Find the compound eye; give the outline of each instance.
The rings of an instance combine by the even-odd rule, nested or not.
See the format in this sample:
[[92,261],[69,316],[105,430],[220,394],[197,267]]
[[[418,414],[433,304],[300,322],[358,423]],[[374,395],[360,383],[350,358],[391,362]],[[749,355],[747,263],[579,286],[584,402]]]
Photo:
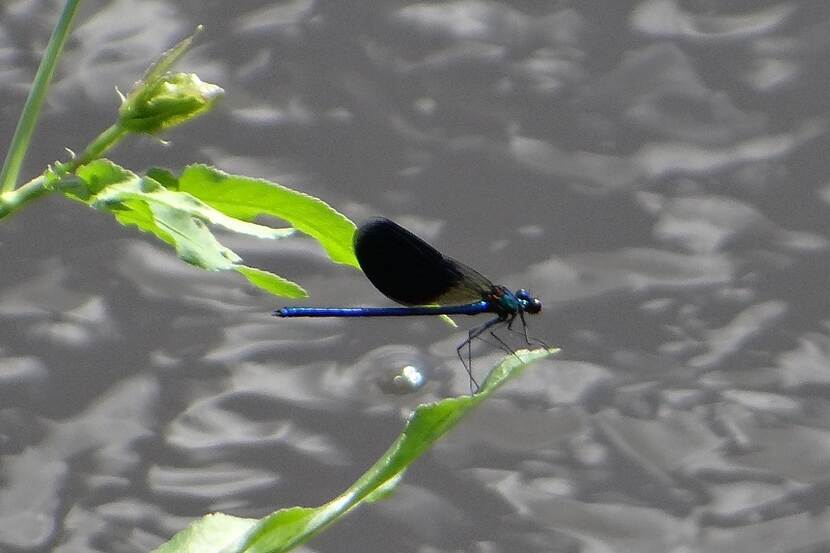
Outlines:
[[542,302],[537,298],[531,298],[528,302],[525,308],[525,312],[532,314],[536,314],[540,312],[542,308]]

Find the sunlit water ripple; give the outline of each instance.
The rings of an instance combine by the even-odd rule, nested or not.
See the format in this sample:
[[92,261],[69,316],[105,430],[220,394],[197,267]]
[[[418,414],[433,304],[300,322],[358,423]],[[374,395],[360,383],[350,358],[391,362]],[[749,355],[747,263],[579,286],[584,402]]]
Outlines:
[[[379,212],[394,218],[448,252],[510,287],[526,286],[545,301],[545,310],[530,321],[532,333],[564,349],[558,356],[533,366],[412,467],[394,497],[358,510],[310,544],[317,551],[693,552],[823,551],[830,548],[827,481],[830,464],[830,320],[826,288],[829,266],[826,60],[830,7],[820,3],[643,1],[533,4],[463,0],[439,3],[322,3],[306,0],[237,7],[172,2],[115,0],[88,6],[69,45],[27,166],[32,175],[109,124],[118,100],[112,88],[128,89],[149,60],[199,23],[207,24],[200,45],[181,65],[226,88],[226,102],[204,119],[172,133],[168,147],[152,139],[132,139],[111,156],[132,169],[205,161],[231,172],[262,176],[321,197],[356,220]],[[321,504],[342,491],[388,447],[415,404],[467,391],[468,380],[454,353],[465,327],[454,331],[438,320],[288,321],[269,316],[280,300],[253,291],[233,275],[205,273],[183,264],[159,244],[77,205],[51,199],[31,204],[0,228],[0,549],[14,551],[148,551],[207,511],[257,517],[283,506]],[[301,237],[276,243],[228,237],[227,243],[249,261],[304,284],[316,305],[379,304],[385,301],[358,272],[328,263],[319,249]],[[30,0],[0,6],[1,135],[10,136],[38,56],[56,17],[53,4]],[[474,363],[480,376],[499,356],[480,345]]]

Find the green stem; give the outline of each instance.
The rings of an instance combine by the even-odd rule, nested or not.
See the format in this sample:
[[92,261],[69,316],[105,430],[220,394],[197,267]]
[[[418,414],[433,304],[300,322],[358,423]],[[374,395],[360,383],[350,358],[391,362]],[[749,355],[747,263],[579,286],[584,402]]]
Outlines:
[[40,176],[18,188],[6,193],[0,194],[0,219],[15,212],[22,205],[50,191],[45,186],[46,180],[44,176]]
[[[128,132],[117,124],[108,128],[92,141],[80,155],[64,163],[57,163],[54,169],[54,173],[62,177],[75,171],[78,167],[101,157],[121,140]],[[55,190],[55,186],[47,186],[48,181],[45,175],[41,175],[20,187],[7,192],[0,193],[0,219],[14,212],[24,204],[44,194]]]
[[61,169],[66,173],[74,172],[78,167],[101,157],[112,148],[129,132],[116,123],[104,131],[93,140],[78,157],[72,159],[60,165]]
[[[40,64],[16,128],[0,174],[0,192],[9,192],[13,190],[19,178],[20,171],[27,152],[46,93],[61,53],[69,34],[69,29],[81,0],[67,0],[58,22],[51,36],[43,58]],[[0,207],[0,217],[3,211]]]

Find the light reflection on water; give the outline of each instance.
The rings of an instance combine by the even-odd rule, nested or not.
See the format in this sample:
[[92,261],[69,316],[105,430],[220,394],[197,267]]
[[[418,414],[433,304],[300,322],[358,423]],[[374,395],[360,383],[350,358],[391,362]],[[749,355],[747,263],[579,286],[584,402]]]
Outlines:
[[363,373],[370,373],[374,376],[365,375],[378,389],[387,394],[405,395],[416,392],[430,380],[430,362],[414,348],[407,346],[388,345],[369,352],[357,362],[352,370],[356,371],[353,377],[358,378]]
[[[107,125],[117,102],[112,86],[129,87],[149,58],[200,22],[208,26],[201,46],[182,64],[229,91],[223,107],[175,134],[169,146],[137,138],[113,153],[114,160],[137,170],[152,164],[177,168],[195,160],[302,188],[358,219],[380,212],[424,232],[440,249],[514,289],[524,285],[543,299],[545,310],[529,322],[533,333],[564,352],[529,369],[410,469],[395,497],[359,510],[311,544],[319,551],[790,551],[827,550],[826,476],[830,457],[830,329],[826,288],[828,236],[826,53],[830,6],[737,1],[705,8],[672,0],[528,5],[470,0],[440,3],[280,3],[228,13],[221,3],[191,12],[181,3],[114,1],[82,13],[28,163],[33,174]],[[388,447],[414,405],[468,389],[454,350],[470,320],[451,333],[440,321],[278,321],[269,314],[281,301],[253,292],[231,275],[211,274],[184,265],[160,246],[76,205],[46,199],[0,226],[0,548],[19,551],[148,550],[196,517],[213,510],[259,517],[280,506],[320,504],[340,492]],[[386,302],[356,271],[330,265],[308,239],[253,243],[233,237],[232,246],[249,261],[304,284],[316,305],[379,304]],[[3,137],[9,135],[51,20],[31,1],[0,7],[0,71],[4,98]],[[479,344],[473,366],[480,376],[499,356]]]

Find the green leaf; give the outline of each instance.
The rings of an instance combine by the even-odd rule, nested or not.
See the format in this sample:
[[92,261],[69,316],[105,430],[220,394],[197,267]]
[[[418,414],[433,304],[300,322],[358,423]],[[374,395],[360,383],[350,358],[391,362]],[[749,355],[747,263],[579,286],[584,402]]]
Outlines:
[[446,324],[452,328],[458,328],[458,326],[455,322],[450,316],[446,315],[440,315],[439,318]]
[[233,268],[242,259],[228,248],[222,246],[205,225],[199,219],[195,218],[188,212],[160,203],[148,201],[146,203],[152,213],[156,226],[171,237],[178,256],[184,261],[209,270],[225,270]]
[[67,177],[59,187],[65,194],[97,209],[111,212],[121,224],[134,226],[155,236],[175,248],[179,257],[187,262],[208,270],[236,270],[252,284],[272,294],[294,298],[307,297],[307,293],[297,284],[264,270],[243,265],[239,256],[219,242],[205,223],[210,223],[235,232],[268,239],[282,238],[293,233],[294,229],[277,229],[234,218],[214,208],[186,192],[178,190],[178,181],[172,173],[157,169],[152,172],[159,180],[147,176],[141,177],[120,167],[108,160],[97,160],[79,168],[74,177]]
[[[402,434],[376,463],[347,490],[332,501],[318,508],[295,507],[280,510],[258,521],[254,525],[238,534],[238,538],[233,544],[222,538],[223,546],[203,549],[203,553],[278,553],[288,551],[307,541],[363,502],[376,500],[389,493],[409,465],[435,442],[450,430],[467,414],[508,380],[519,375],[527,364],[547,356],[559,350],[536,349],[531,351],[521,350],[507,357],[491,371],[478,394],[449,398],[435,403],[419,405],[410,418]],[[163,553],[172,553],[179,550],[166,549]]]
[[213,208],[196,198],[186,193],[167,190],[155,181],[147,177],[141,178],[137,177],[137,181],[127,182],[122,185],[113,185],[96,195],[95,201],[103,203],[123,202],[128,199],[141,199],[151,203],[165,206],[189,214],[202,220],[238,233],[266,239],[276,239],[285,237],[293,234],[294,229],[277,229],[240,220],[228,216]]
[[353,249],[352,241],[355,230],[355,224],[319,199],[266,180],[232,175],[204,165],[193,165],[186,168],[179,179],[180,190],[188,193],[229,216],[246,221],[253,221],[257,216],[266,215],[283,219],[302,232],[318,240],[333,261],[359,268]]
[[[135,174],[106,159],[99,159],[80,167],[76,170],[75,174],[86,183],[86,188],[78,197],[87,203],[90,197],[102,191],[108,186],[136,178]],[[78,191],[75,188],[68,190],[61,186],[62,192],[72,195]]]
[[381,501],[387,499],[393,495],[397,487],[398,483],[402,480],[406,470],[402,470],[396,475],[385,482],[364,497],[363,501],[367,503],[372,503]]
[[200,553],[220,550],[227,545],[232,543],[236,536],[248,530],[256,521],[252,519],[245,519],[217,513],[207,515],[194,522],[186,529],[178,533],[169,541],[156,549],[154,553]]
[[155,167],[147,169],[146,176],[162,184],[167,190],[178,190],[179,188],[178,179],[173,172],[167,169]]
[[135,226],[140,230],[152,234],[169,245],[175,247],[175,240],[156,223],[155,217],[147,202],[137,200],[135,201],[126,201],[120,206],[110,206],[109,210],[114,216],[119,223],[125,226]]
[[260,269],[243,265],[236,265],[235,270],[247,278],[250,283],[272,294],[285,297],[294,298],[304,298],[308,297],[307,292],[301,287],[295,283],[267,271]]

